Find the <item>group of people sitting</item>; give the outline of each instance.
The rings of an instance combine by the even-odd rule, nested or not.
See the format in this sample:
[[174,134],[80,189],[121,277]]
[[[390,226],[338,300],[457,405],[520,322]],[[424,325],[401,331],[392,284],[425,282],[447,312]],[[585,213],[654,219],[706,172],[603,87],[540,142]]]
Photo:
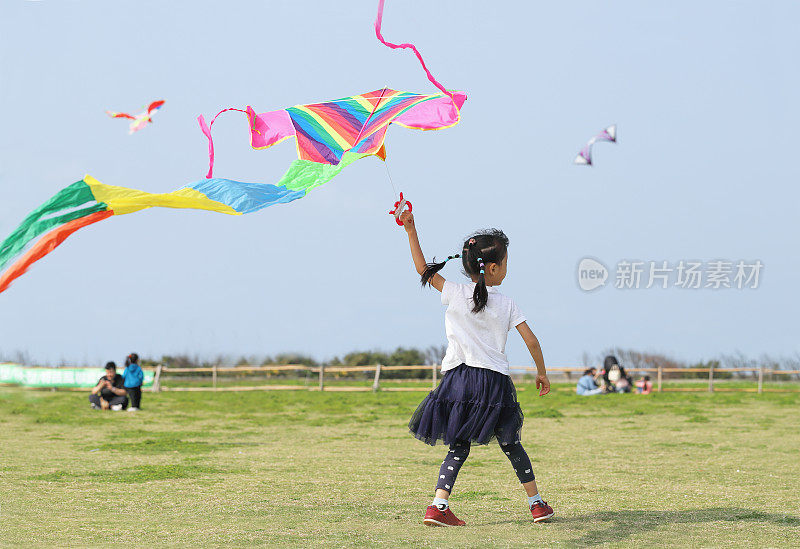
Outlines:
[[89,396],[89,400],[93,409],[118,411],[127,409],[129,411],[138,411],[141,406],[142,385],[144,380],[144,374],[138,363],[139,359],[137,353],[132,353],[125,359],[125,368],[120,376],[117,372],[117,368],[115,362],[108,362],[105,367],[105,374],[101,377]]
[[631,377],[619,363],[615,356],[611,355],[605,358],[603,368],[598,372],[597,368],[592,367],[585,370],[577,385],[576,391],[578,395],[592,395],[612,393],[630,393],[635,389],[638,394],[651,394],[653,387],[650,377],[646,375],[634,384]]

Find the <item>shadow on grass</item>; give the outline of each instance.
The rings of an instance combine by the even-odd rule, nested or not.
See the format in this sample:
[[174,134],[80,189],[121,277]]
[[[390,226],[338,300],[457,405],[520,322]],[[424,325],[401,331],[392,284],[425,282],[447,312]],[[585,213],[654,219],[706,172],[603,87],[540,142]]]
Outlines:
[[[777,525],[796,527],[800,526],[800,518],[790,515],[763,512],[737,507],[716,507],[703,509],[689,509],[682,511],[657,511],[635,510],[603,511],[593,514],[563,517],[553,517],[552,522],[583,528],[588,524],[590,529],[583,535],[569,542],[581,546],[598,545],[625,541],[633,534],[649,531],[665,525],[674,524],[699,525],[712,522],[767,523]],[[598,521],[611,524],[595,525]]]

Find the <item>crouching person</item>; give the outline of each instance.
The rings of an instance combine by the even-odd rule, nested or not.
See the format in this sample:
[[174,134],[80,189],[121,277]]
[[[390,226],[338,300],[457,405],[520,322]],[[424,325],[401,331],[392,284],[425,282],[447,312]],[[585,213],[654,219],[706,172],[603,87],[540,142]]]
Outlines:
[[124,381],[122,376],[116,373],[116,366],[114,362],[108,362],[105,367],[105,375],[100,378],[97,385],[93,388],[89,397],[92,408],[105,410],[109,409],[117,411],[127,408],[128,400],[124,386]]

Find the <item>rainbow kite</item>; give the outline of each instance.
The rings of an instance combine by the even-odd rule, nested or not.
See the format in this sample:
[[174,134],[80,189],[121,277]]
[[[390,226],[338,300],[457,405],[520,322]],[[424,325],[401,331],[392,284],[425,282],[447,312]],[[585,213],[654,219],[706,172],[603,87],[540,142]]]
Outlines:
[[214,161],[214,147],[210,129],[218,116],[227,110],[246,113],[250,128],[251,146],[256,149],[264,149],[291,137],[295,137],[299,159],[295,161],[281,181],[315,178],[344,161],[346,153],[350,153],[350,164],[353,155],[376,155],[385,160],[384,140],[387,127],[392,123],[413,129],[433,130],[446,128],[459,123],[459,111],[467,97],[463,93],[424,95],[383,88],[369,93],[321,103],[301,105],[257,115],[249,105],[245,110],[230,108],[220,111],[207,126],[202,114],[198,119],[202,130],[209,140],[209,168],[206,178],[212,178]]
[[[378,16],[375,22],[376,37],[390,48],[409,48],[414,51],[430,80],[442,93],[427,95],[398,91],[386,88],[363,94],[320,103],[304,105],[258,114],[248,105],[245,110],[232,108],[221,110],[207,125],[202,115],[197,119],[209,142],[209,168],[206,178],[169,193],[151,193],[101,183],[89,175],[62,190],[28,216],[0,245],[0,294],[34,263],[52,251],[77,230],[115,215],[122,215],[153,207],[200,209],[235,215],[250,213],[274,204],[290,202],[303,197],[312,189],[329,181],[353,161],[371,155],[386,159],[384,140],[389,124],[395,124],[414,129],[431,130],[447,128],[457,124],[466,95],[460,92],[448,91],[432,76],[414,45],[387,43],[380,34],[384,0],[379,0]],[[252,148],[267,148],[291,137],[295,137],[298,156],[277,184],[247,183],[213,177],[214,151],[211,128],[218,115],[229,110],[242,112],[247,116]],[[164,103],[160,101],[151,104],[141,125],[146,125],[152,112]],[[121,117],[134,118],[129,115],[110,113]]]
[[[115,215],[127,214],[151,207],[200,209],[235,215],[250,213],[274,204],[290,202],[303,197],[312,189],[329,181],[353,161],[371,155],[385,158],[384,137],[389,124],[398,124],[408,128],[429,130],[449,127],[459,122],[459,110],[467,96],[454,92],[453,99],[442,94],[426,95],[383,89],[360,95],[322,103],[303,105],[257,115],[250,106],[245,111],[250,125],[251,143],[254,148],[265,148],[290,137],[295,137],[299,156],[276,185],[240,182],[226,179],[209,177],[169,193],[160,194],[104,184],[89,176],[63,189],[28,216],[0,246],[0,293],[37,261],[52,251],[77,230]],[[209,128],[200,116],[201,126],[209,139],[209,150],[213,166],[213,145]],[[20,257],[20,253],[39,236],[39,241]]]

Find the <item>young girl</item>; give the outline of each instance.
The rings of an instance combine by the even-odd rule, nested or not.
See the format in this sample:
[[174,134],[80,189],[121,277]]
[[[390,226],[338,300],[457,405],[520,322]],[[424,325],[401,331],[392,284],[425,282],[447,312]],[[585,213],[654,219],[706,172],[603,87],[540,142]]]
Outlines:
[[131,405],[128,411],[140,411],[143,379],[144,375],[142,370],[138,363],[139,358],[136,353],[131,353],[126,359],[125,364],[125,368],[122,375],[124,379],[124,385],[130,400]]
[[[408,235],[413,261],[424,285],[429,284],[442,293],[442,304],[447,306],[445,320],[448,348],[441,367],[443,375],[440,385],[425,398],[412,416],[409,427],[415,437],[433,446],[440,439],[451,447],[440,469],[433,502],[426,510],[424,524],[431,526],[462,526],[466,523],[457,518],[449,507],[448,499],[460,469],[469,454],[471,443],[486,444],[496,438],[528,495],[528,504],[535,523],[550,518],[555,512],[540,497],[529,457],[520,443],[523,414],[517,401],[515,387],[509,375],[509,363],[504,353],[508,332],[515,327],[525,342],[537,367],[536,385],[542,397],[551,390],[539,342],[528,326],[525,318],[511,299],[497,292],[494,287],[501,284],[506,275],[508,238],[501,230],[492,230],[476,233],[464,242],[461,252],[440,263],[427,264],[420,246],[412,213],[404,212],[400,218]],[[461,284],[447,281],[438,273],[450,259],[461,258],[464,271],[473,283]]]

